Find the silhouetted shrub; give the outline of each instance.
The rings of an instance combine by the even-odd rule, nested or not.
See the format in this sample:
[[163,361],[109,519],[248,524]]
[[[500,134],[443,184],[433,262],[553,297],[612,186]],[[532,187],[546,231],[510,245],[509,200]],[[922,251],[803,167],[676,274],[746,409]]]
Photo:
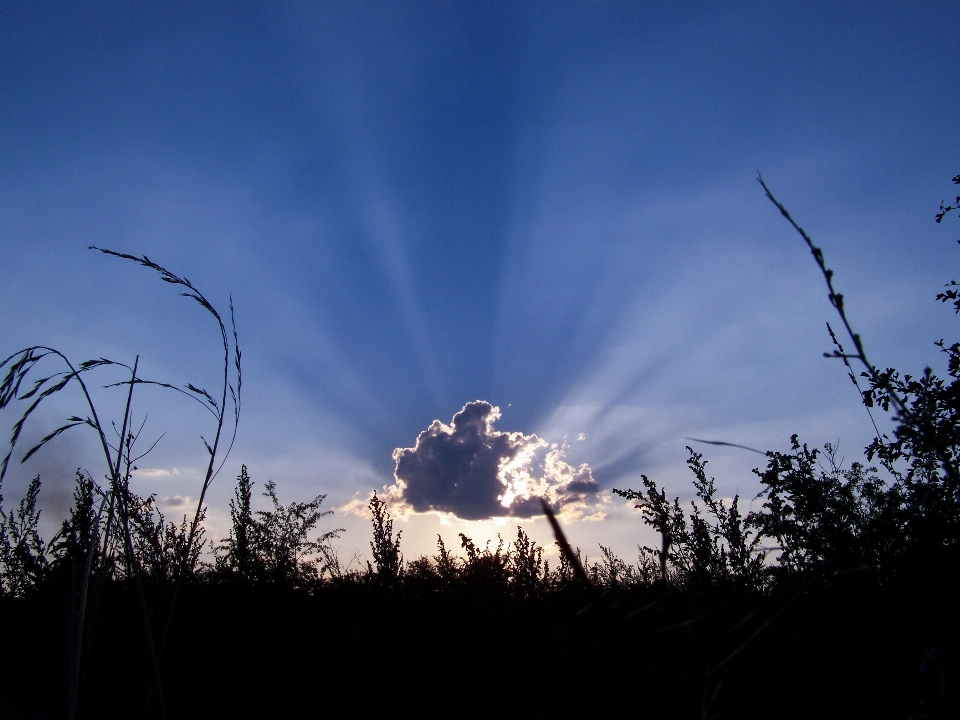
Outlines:
[[518,525],[517,532],[517,537],[510,550],[507,570],[510,576],[510,582],[513,592],[521,597],[535,597],[543,591],[545,581],[549,573],[549,565],[543,560],[543,549],[537,546]]
[[[130,574],[135,562],[144,578],[157,586],[164,586],[176,580],[178,572],[189,578],[195,577],[206,545],[205,529],[199,524],[192,542],[188,545],[191,521],[184,515],[179,525],[168,521],[156,505],[155,495],[142,498],[128,491],[126,503],[130,519],[132,541],[135,558],[128,558],[122,544],[120,555],[122,564]],[[207,515],[204,507],[199,515],[201,524]]]
[[870,387],[863,393],[865,405],[890,411],[894,396],[905,406],[906,412],[897,412],[898,423],[893,438],[879,434],[867,448],[868,460],[877,459],[895,480],[888,492],[891,518],[901,544],[900,551],[916,562],[926,558],[941,558],[936,562],[942,562],[944,552],[955,552],[960,545],[960,478],[957,471],[960,459],[960,344],[947,345],[941,340],[936,343],[948,357],[949,382],[937,377],[928,367],[920,377],[902,375],[890,368],[868,379]]
[[229,502],[231,521],[231,528],[228,538],[222,542],[216,559],[216,568],[222,573],[229,573],[244,581],[251,582],[265,574],[265,565],[261,556],[257,551],[257,528],[251,504],[253,484],[248,474],[246,465],[242,465],[233,497]]
[[614,493],[631,500],[639,501],[635,507],[643,511],[644,521],[661,535],[662,544],[660,549],[641,547],[641,560],[638,566],[638,577],[649,578],[651,562],[644,563],[644,556],[659,563],[661,581],[672,581],[695,587],[730,581],[758,589],[764,585],[766,572],[763,557],[757,549],[762,535],[750,529],[752,523],[740,514],[738,495],[727,503],[716,498],[715,479],[707,477],[702,456],[688,447],[689,457],[687,463],[694,475],[694,489],[707,514],[693,502],[688,516],[676,498],[670,503],[664,490],[657,487],[656,483],[643,476],[644,491],[612,489]]
[[94,572],[99,566],[101,555],[97,551],[101,534],[102,516],[97,507],[94,481],[82,471],[77,469],[73,497],[73,504],[69,512],[69,517],[64,520],[57,534],[50,542],[51,565],[54,572],[65,570],[71,573],[82,572],[87,563],[88,556]]
[[373,556],[375,568],[368,561],[368,574],[375,577],[381,583],[392,586],[402,578],[404,570],[403,563],[403,557],[399,550],[402,531],[398,532],[395,539],[393,535],[393,522],[385,503],[374,494],[368,505],[372,515],[373,538],[370,544]]
[[218,549],[215,562],[218,572],[248,582],[263,582],[291,588],[304,587],[318,580],[330,566],[332,554],[329,541],[338,537],[342,529],[321,532],[315,539],[310,539],[321,519],[334,513],[319,510],[326,495],[319,495],[308,502],[293,502],[283,506],[276,493],[276,483],[267,481],[263,495],[271,501],[271,509],[251,511],[252,482],[244,465],[239,476],[234,498],[230,501],[231,517],[231,532]]
[[794,435],[791,439],[791,453],[770,452],[768,466],[764,471],[755,470],[763,485],[763,509],[748,518],[761,535],[776,541],[779,547],[778,563],[782,572],[802,573],[813,570],[848,570],[865,565],[876,566],[888,559],[888,552],[897,550],[888,541],[898,536],[895,526],[885,522],[892,502],[897,502],[897,488],[888,488],[876,474],[876,470],[855,462],[847,469],[838,467],[835,448],[830,444],[825,445],[826,469],[818,459],[818,450],[811,450]]
[[2,568],[2,590],[15,596],[22,596],[36,587],[40,582],[49,564],[44,545],[38,533],[38,524],[40,512],[37,506],[37,498],[41,485],[38,475],[30,483],[24,497],[20,502],[17,510],[12,510],[0,520],[0,568]]

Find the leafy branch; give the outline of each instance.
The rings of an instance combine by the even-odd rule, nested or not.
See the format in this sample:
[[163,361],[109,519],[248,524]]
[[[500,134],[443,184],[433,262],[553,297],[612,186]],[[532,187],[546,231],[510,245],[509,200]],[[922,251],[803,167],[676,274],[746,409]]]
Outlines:
[[[845,353],[831,330],[837,349],[830,353],[824,353],[825,357],[843,359],[849,368],[849,360],[859,361],[865,368],[864,376],[870,380],[872,387],[870,391],[861,394],[864,403],[869,409],[875,394],[880,394],[885,402],[894,407],[900,427],[915,428],[925,444],[937,457],[943,469],[954,484],[960,483],[960,475],[946,444],[924,414],[911,409],[893,381],[892,370],[882,374],[868,359],[860,335],[854,331],[847,317],[843,295],[835,290],[833,282],[833,271],[826,266],[822,250],[815,245],[807,233],[797,224],[783,204],[776,199],[760,175],[757,180],[763,188],[767,197],[778,209],[783,216],[801,236],[812,254],[826,282],[830,302],[837,312],[845,329],[853,344],[856,353]],[[938,217],[938,221],[954,207],[944,207],[941,203],[941,213]],[[959,175],[953,181],[960,181]]]

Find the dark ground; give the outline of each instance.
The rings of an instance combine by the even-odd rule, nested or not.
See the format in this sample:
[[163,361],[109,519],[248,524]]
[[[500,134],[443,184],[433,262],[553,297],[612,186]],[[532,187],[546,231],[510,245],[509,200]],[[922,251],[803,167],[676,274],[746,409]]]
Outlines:
[[[383,587],[371,578],[325,583],[309,591],[208,583],[185,588],[162,668],[164,695],[169,718],[368,716],[399,713],[451,717],[780,717],[957,717],[957,599],[949,582],[932,587],[918,580],[891,587],[860,575],[823,584],[812,582],[761,595],[720,587],[683,592],[658,585],[608,591],[599,602],[575,585],[520,598],[509,588],[408,580],[399,588]],[[63,718],[66,705],[67,603],[48,593],[2,603],[0,617],[2,718]],[[135,595],[117,583],[99,597],[86,647],[79,717],[159,717],[156,698],[145,708],[150,672]]]

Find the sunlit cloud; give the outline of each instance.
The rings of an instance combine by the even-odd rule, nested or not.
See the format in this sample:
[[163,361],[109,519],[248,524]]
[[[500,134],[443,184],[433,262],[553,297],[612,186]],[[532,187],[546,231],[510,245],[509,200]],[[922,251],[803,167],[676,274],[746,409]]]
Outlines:
[[396,448],[393,455],[396,464],[395,484],[386,488],[386,497],[395,505],[418,513],[433,512],[452,515],[462,520],[479,520],[506,516],[533,517],[542,514],[541,499],[546,500],[560,513],[568,506],[581,507],[580,514],[589,514],[599,487],[587,462],[575,467],[565,461],[568,445],[548,442],[534,434],[498,431],[493,424],[501,418],[500,408],[486,401],[479,400],[465,404],[448,425],[437,419],[419,435],[413,448]]

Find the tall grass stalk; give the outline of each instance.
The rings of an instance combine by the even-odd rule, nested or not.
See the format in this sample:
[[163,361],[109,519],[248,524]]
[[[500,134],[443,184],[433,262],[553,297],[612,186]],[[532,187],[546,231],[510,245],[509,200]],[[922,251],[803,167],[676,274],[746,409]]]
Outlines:
[[566,537],[554,513],[546,499],[540,497],[542,508],[548,520],[554,533],[555,538],[563,556],[572,568],[575,576],[583,585],[586,590],[592,594],[596,594],[596,589],[584,569],[577,552],[573,549]]
[[[208,454],[208,462],[196,509],[190,526],[185,549],[177,563],[175,585],[156,657],[157,664],[161,661],[173,621],[177,602],[187,570],[187,565],[202,515],[205,498],[211,484],[221,469],[235,442],[239,419],[242,381],[241,356],[236,329],[232,295],[229,300],[231,328],[233,339],[232,349],[226,327],[221,316],[209,301],[185,276],[181,277],[143,256],[139,257],[93,246],[89,247],[105,254],[135,262],[159,273],[163,281],[186,289],[181,295],[195,300],[216,319],[220,333],[223,349],[223,379],[219,404],[207,391],[190,384],[185,387],[194,399],[207,407],[216,419],[216,429],[212,443],[201,437]],[[228,391],[232,400],[233,414],[233,426],[229,444],[218,465],[218,453],[225,423]],[[230,380],[231,350],[236,377],[236,388]],[[172,389],[185,394],[183,389],[164,383],[153,383]]]
[[[76,382],[80,387],[86,406],[83,416],[73,415],[62,425],[44,437],[24,454],[20,462],[24,463],[45,445],[69,429],[80,426],[90,427],[96,433],[106,466],[110,487],[104,497],[88,550],[80,591],[81,599],[77,621],[70,624],[72,637],[69,663],[67,716],[73,718],[78,707],[86,600],[91,582],[94,549],[99,547],[99,521],[106,502],[107,518],[103,534],[101,576],[105,569],[114,524],[119,520],[127,562],[127,570],[135,587],[145,632],[153,686],[159,702],[161,715],[166,716],[159,666],[174,616],[177,599],[197,535],[207,491],[224,464],[235,441],[239,418],[242,375],[232,296],[230,300],[231,343],[223,318],[206,298],[186,277],[181,277],[148,259],[92,246],[94,250],[119,258],[133,261],[158,273],[163,281],[183,288],[181,295],[195,300],[217,320],[224,351],[223,384],[219,401],[206,391],[189,383],[182,388],[168,383],[149,380],[137,376],[139,355],[132,366],[101,357],[74,365],[64,353],[52,347],[35,345],[12,354],[0,362],[0,369],[6,372],[0,384],[0,411],[18,400],[29,403],[13,426],[7,453],[0,462],[0,488],[27,421],[45,400]],[[144,456],[133,458],[132,449],[137,436],[131,430],[133,390],[137,384],[154,385],[176,391],[201,404],[215,419],[216,425],[212,443],[201,437],[208,454],[208,463],[196,510],[191,521],[184,552],[176,560],[176,580],[159,645],[154,643],[150,619],[130,530],[129,481],[133,463]],[[129,380],[108,384],[106,388],[129,385],[116,448],[109,442],[101,416],[84,376],[94,370],[115,366],[130,372]],[[49,357],[61,361],[67,369],[38,378],[31,386],[25,384],[40,362]],[[225,450],[221,453],[225,438],[228,393],[232,404],[232,432]],[[230,379],[232,367],[235,383]]]
[[[73,640],[70,660],[68,686],[68,718],[74,718],[76,711],[78,698],[83,639],[84,635],[84,625],[90,580],[94,556],[99,550],[99,537],[97,531],[91,533],[86,556],[83,576],[82,580],[79,606],[75,623],[71,630]],[[99,530],[101,521],[106,504],[112,493],[108,492],[103,495],[94,525],[95,530]]]

